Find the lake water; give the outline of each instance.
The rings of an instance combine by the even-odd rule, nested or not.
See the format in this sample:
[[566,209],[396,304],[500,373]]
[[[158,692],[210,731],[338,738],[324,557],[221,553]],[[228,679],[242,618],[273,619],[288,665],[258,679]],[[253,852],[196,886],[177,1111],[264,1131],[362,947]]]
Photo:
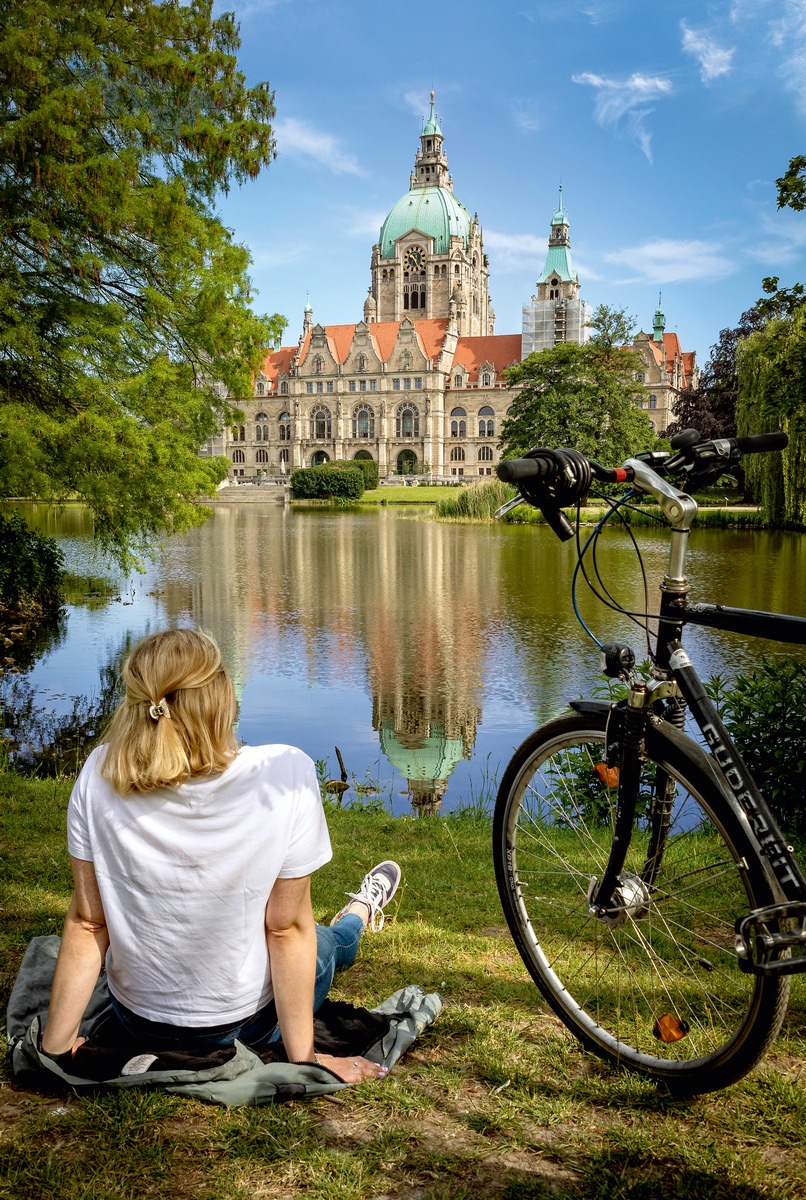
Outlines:
[[[410,812],[413,801],[440,802],[445,812],[482,794],[533,725],[563,710],[569,698],[590,693],[598,668],[598,652],[572,615],[570,584],[575,559],[573,543],[560,544],[546,527],[444,524],[394,508],[354,511],[264,504],[215,507],[206,525],[168,541],[143,574],[116,578],[120,597],[96,607],[68,606],[62,636],[24,675],[38,706],[52,713],[68,712],[72,697],[97,695],[102,670],[116,663],[127,640],[171,625],[196,624],[218,640],[234,677],[240,703],[239,735],[247,742],[280,741],[297,745],[338,775],[334,746],[340,747],[349,775],[376,778],[395,813]],[[700,599],[806,615],[806,537],[788,533],[702,531],[693,534],[689,563],[694,595]],[[701,673],[734,675],[761,654],[806,656],[806,649],[691,628],[686,642]],[[27,506],[35,526],[58,537],[71,571],[115,575],[91,542],[83,509]],[[631,610],[644,610],[640,573],[627,534],[613,529],[600,541],[599,567],[612,593]],[[601,640],[627,639],[642,658],[641,631],[584,593],[579,604],[584,618]],[[653,592],[663,571],[667,543],[662,533],[636,531]]]

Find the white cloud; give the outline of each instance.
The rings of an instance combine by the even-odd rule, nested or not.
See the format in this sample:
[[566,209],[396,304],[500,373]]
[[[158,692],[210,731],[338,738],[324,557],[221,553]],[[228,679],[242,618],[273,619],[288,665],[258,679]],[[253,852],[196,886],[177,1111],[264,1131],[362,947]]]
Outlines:
[[702,81],[706,83],[730,72],[735,48],[725,48],[718,45],[714,39],[703,31],[698,31],[689,27],[685,21],[681,21],[680,26],[682,33],[682,47],[684,51],[696,58],[700,65]]
[[542,126],[543,122],[534,101],[526,99],[517,99],[512,101],[510,109],[514,125],[520,130],[527,133],[539,130]]
[[736,270],[736,261],[713,242],[692,239],[656,239],[605,255],[605,260],[621,270],[621,277],[613,280],[613,284],[668,284],[695,280],[713,282],[730,276]]
[[806,226],[800,214],[784,211],[774,211],[767,205],[759,215],[758,226],[752,232],[752,241],[745,251],[747,257],[759,262],[769,269],[791,266],[802,263],[806,244]]
[[274,126],[279,154],[312,160],[335,174],[349,174],[362,176],[366,173],[360,166],[355,156],[344,150],[339,140],[331,135],[316,129],[307,122],[293,117],[279,119]]
[[783,0],[783,14],[770,24],[769,38],[773,47],[783,52],[781,71],[786,87],[795,94],[797,105],[802,116],[806,116],[806,0]]
[[529,234],[507,234],[485,229],[483,234],[486,252],[490,253],[495,274],[506,273],[515,270],[523,272],[525,263],[532,259],[536,269],[542,264],[546,251],[546,239]]
[[620,81],[589,73],[572,76],[572,82],[594,88],[596,93],[594,112],[594,117],[598,124],[618,136],[626,135],[637,143],[647,158],[651,162],[651,134],[647,125],[647,118],[654,110],[653,101],[671,95],[673,91],[672,83],[666,78],[635,73],[626,80]]
[[370,244],[374,244],[378,239],[381,226],[388,214],[388,210],[356,210],[350,209],[345,211],[344,217],[345,221],[344,228],[345,235],[350,237],[359,238],[365,241],[371,239]]

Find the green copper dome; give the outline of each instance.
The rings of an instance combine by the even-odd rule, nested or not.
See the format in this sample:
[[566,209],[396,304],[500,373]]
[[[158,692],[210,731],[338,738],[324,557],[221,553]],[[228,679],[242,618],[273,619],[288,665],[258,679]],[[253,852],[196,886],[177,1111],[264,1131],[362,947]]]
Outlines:
[[449,190],[435,186],[413,188],[398,200],[383,223],[380,233],[380,253],[382,258],[394,258],[396,240],[413,229],[434,241],[434,253],[443,254],[449,250],[451,237],[460,236],[468,246],[472,219],[469,213]]

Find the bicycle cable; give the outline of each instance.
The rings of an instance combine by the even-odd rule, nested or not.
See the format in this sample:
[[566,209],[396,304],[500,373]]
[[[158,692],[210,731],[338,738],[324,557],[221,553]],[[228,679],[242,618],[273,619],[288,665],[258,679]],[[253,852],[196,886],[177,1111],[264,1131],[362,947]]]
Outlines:
[[[642,556],[633,533],[629,525],[618,511],[623,506],[634,508],[628,502],[636,493],[632,489],[616,502],[598,492],[591,493],[597,498],[603,500],[609,510],[599,519],[583,546],[581,546],[579,508],[577,504],[576,531],[577,562],[572,576],[571,593],[573,611],[580,625],[598,648],[602,650],[603,644],[586,623],[580,612],[577,595],[578,579],[580,572],[591,593],[607,607],[626,616],[644,632],[646,639],[648,657],[653,658],[649,620],[655,615],[645,611],[641,613],[628,610],[613,597],[602,577],[596,555],[596,546],[606,523],[614,516],[618,516],[630,536],[641,571],[646,611],[648,608],[648,584]],[[591,551],[595,576],[601,590],[594,584],[585,566],[585,556]]]

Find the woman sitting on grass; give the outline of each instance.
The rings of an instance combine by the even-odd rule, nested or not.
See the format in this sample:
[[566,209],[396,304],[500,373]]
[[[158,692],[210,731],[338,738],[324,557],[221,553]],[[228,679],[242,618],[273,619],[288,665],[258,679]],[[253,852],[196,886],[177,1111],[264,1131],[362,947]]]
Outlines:
[[353,964],[364,927],[383,928],[383,908],[398,888],[400,868],[389,860],[372,869],[328,928],[315,925],[310,898],[310,875],[332,857],[314,764],[301,750],[279,744],[238,748],[232,730],[237,711],[234,690],[216,644],[202,633],[184,629],[148,636],[136,646],[122,669],[125,697],[113,716],[105,743],[91,753],[74,787],[68,810],[68,844],[75,887],[65,923],[41,1050],[51,1058],[73,1054],[83,1040],[77,1032],[103,963],[120,1035],[148,1051],[187,1050],[203,1053],[240,1041],[257,1048],[282,1038],[289,1062],[317,1062],[347,1082],[383,1077],[384,1069],[364,1058],[337,1058],[314,1050],[313,1015],[328,993],[335,971]]

